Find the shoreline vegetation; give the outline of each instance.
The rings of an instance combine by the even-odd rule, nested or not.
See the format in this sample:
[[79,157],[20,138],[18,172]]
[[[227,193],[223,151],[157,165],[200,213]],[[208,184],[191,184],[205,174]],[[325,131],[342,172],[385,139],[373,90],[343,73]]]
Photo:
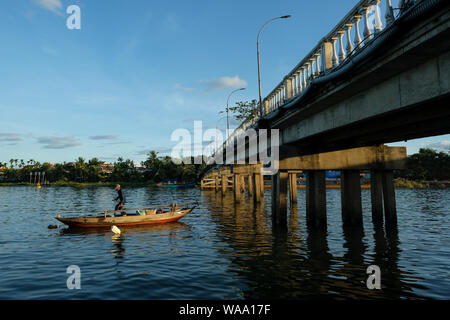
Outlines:
[[450,188],[450,180],[436,181],[418,181],[410,180],[402,178],[396,178],[394,181],[395,187],[401,189],[401,188],[410,189],[445,189]]
[[160,157],[156,151],[150,151],[146,160],[138,164],[129,159],[119,158],[113,164],[94,158],[88,161],[80,156],[75,162],[53,163],[40,163],[33,160],[25,161],[21,159],[12,159],[7,163],[0,163],[0,186],[34,186],[38,183],[42,186],[49,186],[88,187],[109,186],[113,187],[117,184],[127,187],[149,187],[169,181],[180,184],[197,183],[207,167],[205,163],[197,164],[199,159],[190,158],[176,159],[180,161],[172,161],[172,157],[166,156]]
[[[51,187],[68,187],[79,188],[102,187],[109,187],[114,188],[118,183],[122,187],[134,188],[141,187],[158,187],[158,184],[154,182],[86,182],[62,181],[57,181],[57,182],[46,184],[41,185],[42,188]],[[0,187],[15,186],[23,186],[36,187],[36,184],[27,182],[0,182]]]
[[[30,160],[26,162],[18,159],[12,159],[7,163],[0,163],[0,186],[35,186],[39,180],[41,186],[74,187],[78,188],[91,187],[113,187],[117,184],[127,187],[156,187],[158,183],[169,181],[181,184],[190,183],[198,184],[208,167],[201,159],[187,158],[182,162],[175,163],[170,156],[159,157],[157,152],[150,151],[146,160],[136,165],[132,160],[120,158],[112,164],[101,161],[96,158],[87,161],[80,157],[75,162],[53,163],[41,163]],[[394,170],[395,188],[421,189],[430,188],[443,189],[450,188],[450,152],[439,152],[432,149],[420,149],[418,153],[408,156],[406,162],[406,168],[402,170]],[[334,188],[330,184],[328,188]]]

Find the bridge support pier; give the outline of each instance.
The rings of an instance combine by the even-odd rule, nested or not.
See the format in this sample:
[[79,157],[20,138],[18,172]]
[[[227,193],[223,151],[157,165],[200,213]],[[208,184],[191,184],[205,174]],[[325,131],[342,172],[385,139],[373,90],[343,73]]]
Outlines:
[[220,187],[220,180],[218,175],[217,175],[213,178],[215,178],[215,192],[218,192]]
[[234,198],[235,202],[240,202],[241,194],[241,177],[242,179],[241,175],[237,174],[234,174],[234,194]]
[[361,195],[360,174],[360,170],[341,170],[341,201],[342,219],[344,223],[357,224],[362,224],[362,208]]
[[327,220],[326,215],[326,193],[325,174],[325,170],[309,170],[305,172],[307,176],[306,199],[306,212],[307,218],[314,226],[326,225]]
[[226,191],[227,187],[228,181],[227,175],[221,175],[221,191],[222,195],[224,195]]
[[249,197],[252,197],[254,192],[254,187],[252,179],[253,179],[252,177],[253,175],[251,174],[247,176],[248,190]]
[[289,187],[290,203],[292,204],[297,203],[297,173],[289,173]]
[[384,222],[383,221],[383,195],[382,176],[382,172],[378,170],[371,170],[370,174],[371,192],[372,217],[373,224]]
[[240,181],[241,194],[244,195],[245,195],[246,189],[245,179],[245,175],[240,175],[240,179],[239,183]]
[[272,218],[275,223],[279,223],[287,221],[287,191],[288,173],[286,172],[278,171],[278,173],[272,176],[272,187],[271,191],[272,195]]
[[251,176],[251,183],[253,186],[254,191],[253,194],[253,198],[255,203],[261,202],[262,197],[261,188],[261,175],[253,173]]
[[397,213],[396,208],[395,191],[393,175],[393,170],[387,170],[383,172],[382,176],[383,194],[384,206],[386,225],[390,224],[391,225],[397,225]]
[[374,223],[378,223],[383,222],[383,201],[384,203],[384,213],[386,225],[391,224],[397,224],[397,218],[395,194],[395,190],[392,170],[371,170],[371,190],[372,212],[372,218]]
[[264,180],[264,176],[263,175],[259,175],[260,185],[261,190],[260,188],[261,195],[262,201],[263,202],[264,202],[265,186]]

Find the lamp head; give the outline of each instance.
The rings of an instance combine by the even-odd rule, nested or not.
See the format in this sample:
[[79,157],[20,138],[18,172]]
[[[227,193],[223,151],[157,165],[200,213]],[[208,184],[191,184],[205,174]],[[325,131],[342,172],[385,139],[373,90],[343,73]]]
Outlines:
[[292,16],[290,15],[287,15],[279,17],[285,19],[287,18],[290,18]]

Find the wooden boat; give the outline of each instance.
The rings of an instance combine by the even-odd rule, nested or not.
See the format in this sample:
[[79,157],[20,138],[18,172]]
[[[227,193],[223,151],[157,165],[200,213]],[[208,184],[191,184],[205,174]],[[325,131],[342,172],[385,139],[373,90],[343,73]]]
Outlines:
[[[150,207],[126,209],[115,211],[105,211],[104,213],[94,216],[87,216],[63,218],[59,212],[56,218],[59,221],[71,227],[88,228],[96,228],[116,226],[131,226],[157,224],[173,222],[177,221],[193,211],[196,206],[192,204],[170,204]],[[180,206],[186,206],[181,209]],[[125,213],[127,215],[121,215]]]

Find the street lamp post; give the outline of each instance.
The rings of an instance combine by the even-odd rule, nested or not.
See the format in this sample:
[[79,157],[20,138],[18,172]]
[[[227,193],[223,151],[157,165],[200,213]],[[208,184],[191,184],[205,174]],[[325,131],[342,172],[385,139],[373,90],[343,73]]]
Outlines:
[[247,89],[245,88],[240,88],[235,90],[230,93],[227,99],[227,105],[226,109],[227,115],[227,140],[229,137],[229,105],[228,107],[229,103],[229,100],[231,96],[233,93],[239,91]]
[[271,22],[280,19],[284,19],[289,18],[292,16],[290,15],[284,15],[286,16],[282,16],[275,18],[271,19],[264,24],[259,31],[257,38],[257,57],[258,71],[258,75],[259,95],[259,105],[260,117],[262,117],[263,113],[262,103],[261,86],[260,66],[260,61],[259,44],[259,40],[261,33],[266,25],[267,25]]
[[[225,118],[227,116],[223,116],[221,117],[217,120],[215,128],[216,128],[216,137],[215,141],[216,139],[215,143],[216,149],[215,147],[215,152],[217,152],[218,148],[217,139],[217,135],[219,131],[219,125],[218,127],[219,122]],[[222,137],[222,143],[223,141],[223,135]]]

